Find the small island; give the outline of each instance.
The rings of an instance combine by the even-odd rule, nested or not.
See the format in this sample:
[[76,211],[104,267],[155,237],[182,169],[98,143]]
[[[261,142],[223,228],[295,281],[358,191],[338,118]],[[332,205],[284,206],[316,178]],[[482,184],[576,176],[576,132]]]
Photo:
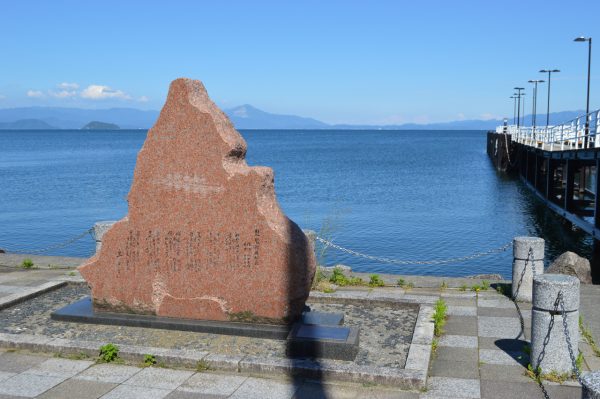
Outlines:
[[99,121],[92,121],[87,124],[80,129],[85,130],[118,130],[121,128],[117,125],[112,123],[101,122]]

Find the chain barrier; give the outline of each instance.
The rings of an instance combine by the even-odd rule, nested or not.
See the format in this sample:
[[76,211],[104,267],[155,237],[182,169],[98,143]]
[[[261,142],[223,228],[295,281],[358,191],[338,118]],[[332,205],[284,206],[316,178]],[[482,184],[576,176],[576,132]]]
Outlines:
[[2,249],[9,253],[20,254],[25,254],[38,255],[49,252],[49,251],[63,248],[83,238],[89,234],[93,239],[92,233],[94,229],[91,228],[74,237],[63,242],[46,247],[41,249],[33,250],[28,250],[21,248],[17,249],[3,248]]
[[354,256],[374,261],[385,263],[400,265],[433,265],[459,262],[478,258],[505,251],[512,246],[512,241],[500,247],[483,252],[478,252],[471,255],[461,257],[438,260],[428,260],[424,261],[414,260],[401,260],[384,257],[381,257],[370,255],[349,249],[336,244],[317,235],[315,239],[328,247],[330,247]]
[[[549,343],[551,332],[554,327],[554,318],[556,314],[560,314],[562,319],[562,324],[569,354],[573,374],[582,386],[583,382],[579,368],[577,365],[577,357],[575,356],[567,321],[567,312],[564,305],[563,292],[560,290],[554,303],[554,309],[551,315],[548,331],[544,339],[542,346],[542,350],[539,354],[537,364],[540,365],[545,355],[545,350]],[[549,395],[544,387],[539,370],[533,370],[537,377],[536,379],[545,399],[550,399]]]
[[535,268],[533,262],[533,249],[531,246],[528,251],[527,259],[525,260],[525,264],[522,271],[514,296],[511,296],[511,300],[515,306],[519,318],[521,331],[515,339],[518,339],[522,336],[525,340],[525,330],[524,319],[520,308],[516,299],[518,296],[519,291],[521,287],[524,276],[528,266],[530,259],[531,261],[531,266],[534,279],[536,275]]
[[582,380],[579,368],[577,365],[577,358],[575,357],[567,322],[567,313],[565,310],[563,295],[562,291],[559,291],[557,298],[555,302],[555,310],[557,310],[559,304],[560,306],[560,311],[562,318],[562,322],[568,350],[572,365],[573,372],[577,379],[580,384],[583,385],[583,380]]

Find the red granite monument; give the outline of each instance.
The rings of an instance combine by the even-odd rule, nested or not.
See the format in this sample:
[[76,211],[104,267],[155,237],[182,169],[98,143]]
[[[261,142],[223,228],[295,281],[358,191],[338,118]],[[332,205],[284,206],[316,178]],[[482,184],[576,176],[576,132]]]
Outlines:
[[230,320],[281,323],[294,319],[302,312],[315,271],[316,263],[312,245],[299,227],[282,213],[275,196],[273,171],[267,167],[250,167],[245,163],[246,143],[227,117],[210,99],[202,83],[196,80],[178,79],[171,84],[166,102],[155,125],[150,130],[137,159],[132,186],[128,197],[129,213],[104,235],[101,251],[78,269],[91,288],[94,309],[98,311],[124,312],[182,318],[225,321]]

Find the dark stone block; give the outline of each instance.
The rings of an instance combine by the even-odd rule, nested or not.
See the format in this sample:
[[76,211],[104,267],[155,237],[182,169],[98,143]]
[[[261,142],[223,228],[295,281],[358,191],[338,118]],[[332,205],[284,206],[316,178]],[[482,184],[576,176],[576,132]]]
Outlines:
[[208,333],[272,339],[286,339],[290,330],[290,326],[284,325],[273,325],[236,322],[227,322],[186,319],[180,319],[148,315],[142,315],[123,313],[95,312],[92,306],[90,296],[56,311],[50,315],[53,320],[73,322],[140,327]]
[[354,327],[343,327],[325,326],[307,325],[300,323],[295,323],[288,337],[287,356],[292,357],[315,358],[325,358],[351,361],[355,359],[359,349],[359,329]]
[[330,313],[314,311],[309,311],[307,312],[303,312],[302,317],[302,323],[309,325],[317,325],[334,326],[343,325],[344,321],[344,313]]

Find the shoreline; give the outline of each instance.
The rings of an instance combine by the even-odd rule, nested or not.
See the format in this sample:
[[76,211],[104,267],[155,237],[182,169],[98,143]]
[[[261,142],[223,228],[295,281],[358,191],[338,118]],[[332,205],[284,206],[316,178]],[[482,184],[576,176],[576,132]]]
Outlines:
[[[476,284],[480,284],[485,280],[492,284],[503,284],[510,283],[511,280],[486,278],[480,278],[477,276],[466,276],[462,277],[422,275],[360,272],[351,271],[349,275],[362,278],[365,281],[369,281],[370,275],[377,274],[386,284],[386,286],[397,286],[397,280],[401,278],[419,288],[438,288],[444,283],[450,288],[459,288],[462,286],[470,287]],[[6,268],[28,270],[34,269],[47,270],[59,269],[74,270],[80,265],[90,258],[23,254],[5,253],[0,253],[0,268]],[[23,268],[21,265],[24,259],[31,259],[34,266],[30,269]]]

